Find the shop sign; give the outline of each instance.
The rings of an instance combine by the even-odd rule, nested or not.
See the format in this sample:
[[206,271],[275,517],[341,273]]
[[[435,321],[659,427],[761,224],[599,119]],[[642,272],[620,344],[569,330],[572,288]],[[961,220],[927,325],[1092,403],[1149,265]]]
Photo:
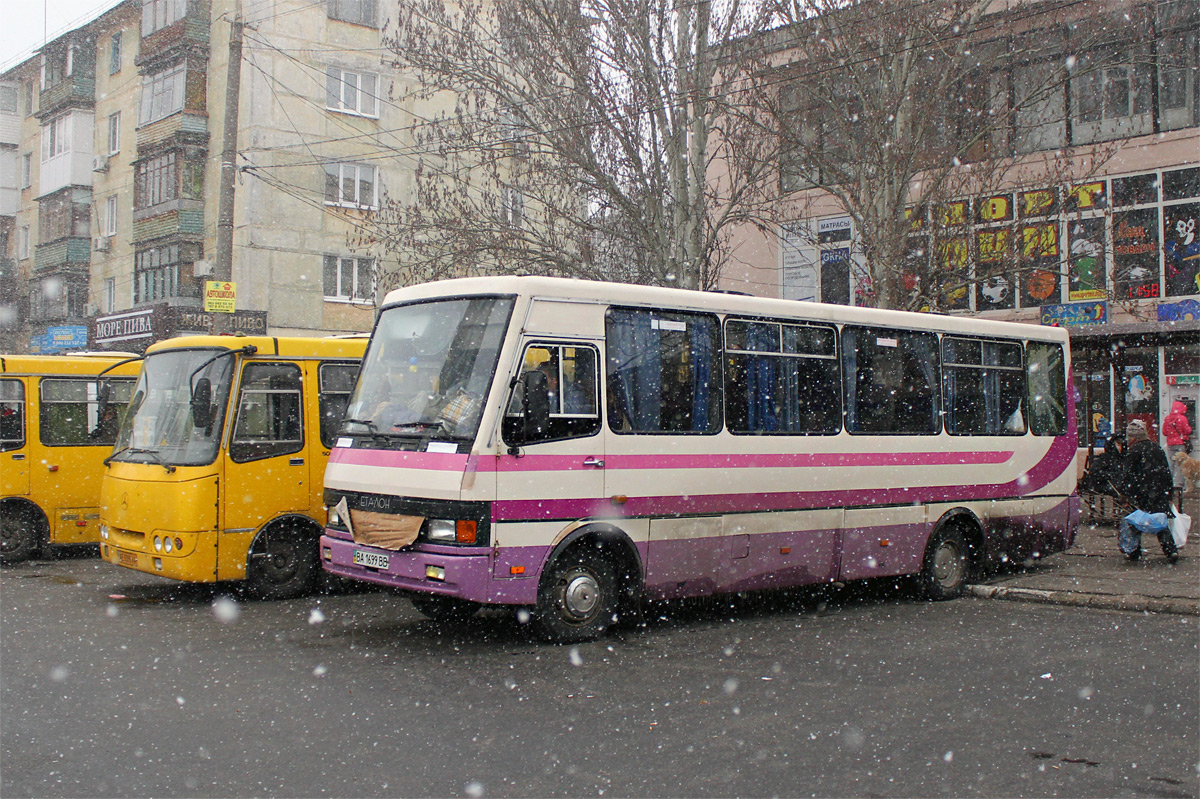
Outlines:
[[205,281],[204,310],[208,312],[219,313],[233,313],[236,305],[236,283],[231,281]]
[[[173,333],[177,335],[188,332],[199,333],[207,333],[213,329],[213,315],[196,307],[175,307],[173,311]],[[232,312],[229,317],[230,331],[251,335],[267,335],[267,311],[240,310]]]
[[1067,327],[1100,324],[1107,322],[1107,302],[1079,302],[1072,303],[1041,306],[1041,324]]
[[156,339],[155,324],[161,325],[161,312],[166,306],[155,306],[96,318],[91,323],[93,345],[101,349],[117,349],[128,348],[132,343],[143,348]]
[[1195,321],[1200,320],[1200,301],[1189,299],[1177,302],[1157,304],[1157,319],[1162,322],[1183,321]]

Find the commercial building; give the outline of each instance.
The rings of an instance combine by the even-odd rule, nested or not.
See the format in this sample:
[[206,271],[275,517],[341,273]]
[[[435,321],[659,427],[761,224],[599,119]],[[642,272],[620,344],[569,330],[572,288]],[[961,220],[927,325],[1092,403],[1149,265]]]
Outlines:
[[[1003,162],[988,191],[949,198],[935,206],[912,207],[907,253],[963,279],[935,305],[935,311],[1069,327],[1073,345],[1081,446],[1100,441],[1130,418],[1143,417],[1155,430],[1174,401],[1183,401],[1196,428],[1200,385],[1200,5],[1174,0],[1130,3],[1098,2],[1034,2],[1001,4],[979,28],[976,51],[1003,53],[977,83],[985,103],[1021,95],[1024,86],[1041,80],[1040,100],[1007,112],[970,169]],[[770,233],[746,227],[735,245],[739,266],[724,271],[721,287],[764,295],[842,303],[862,302],[872,291],[853,218],[831,192],[800,178],[784,162],[780,170],[780,218],[790,220]],[[794,108],[795,139],[808,142],[820,135],[821,125],[800,102]],[[805,97],[805,84],[781,79],[781,96]],[[1046,78],[1065,63],[1072,71],[1058,84]],[[804,65],[804,52],[782,55],[779,62]],[[996,108],[955,109],[960,119]]]

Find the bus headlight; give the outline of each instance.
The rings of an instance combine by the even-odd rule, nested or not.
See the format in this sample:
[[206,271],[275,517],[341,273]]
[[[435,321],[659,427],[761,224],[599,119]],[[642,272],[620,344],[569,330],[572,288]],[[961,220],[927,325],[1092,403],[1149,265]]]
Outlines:
[[337,507],[333,506],[327,507],[327,526],[337,528],[339,528],[343,525]]
[[167,553],[171,553],[174,548],[172,539],[169,537],[164,537],[163,542],[163,550]]
[[99,527],[99,534],[102,539],[106,540],[109,538],[109,534],[108,529],[106,525],[101,524]]
[[156,552],[162,552],[163,548],[163,540],[158,536],[153,537],[153,547]]
[[431,519],[427,521],[426,534],[429,541],[464,544],[474,544],[477,540],[478,523],[473,520],[455,520]]
[[456,540],[455,531],[455,524],[454,520],[433,519],[428,520],[427,535],[430,541],[438,541],[453,542]]

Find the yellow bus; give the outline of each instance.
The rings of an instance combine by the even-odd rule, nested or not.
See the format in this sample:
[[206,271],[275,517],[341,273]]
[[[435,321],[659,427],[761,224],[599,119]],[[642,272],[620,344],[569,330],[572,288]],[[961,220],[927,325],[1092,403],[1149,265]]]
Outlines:
[[186,336],[163,341],[149,347],[104,476],[101,491],[101,557],[108,562],[147,573],[189,582],[240,581],[248,594],[263,599],[286,598],[310,592],[322,576],[316,548],[324,520],[323,473],[365,350],[367,337]]
[[88,353],[71,355],[0,355],[0,562],[13,563],[36,557],[52,545],[94,544],[98,542],[100,486],[104,460],[111,450],[119,424],[118,413],[128,400],[139,365],[135,356],[123,353]]

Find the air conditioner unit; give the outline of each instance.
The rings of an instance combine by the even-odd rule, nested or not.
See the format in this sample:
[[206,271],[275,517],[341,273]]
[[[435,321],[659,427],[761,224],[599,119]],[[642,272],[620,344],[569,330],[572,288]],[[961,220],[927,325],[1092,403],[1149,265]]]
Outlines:
[[108,252],[111,247],[112,236],[99,236],[94,238],[94,250],[98,252]]
[[92,168],[93,172],[108,172],[108,156],[97,155],[93,157]]

